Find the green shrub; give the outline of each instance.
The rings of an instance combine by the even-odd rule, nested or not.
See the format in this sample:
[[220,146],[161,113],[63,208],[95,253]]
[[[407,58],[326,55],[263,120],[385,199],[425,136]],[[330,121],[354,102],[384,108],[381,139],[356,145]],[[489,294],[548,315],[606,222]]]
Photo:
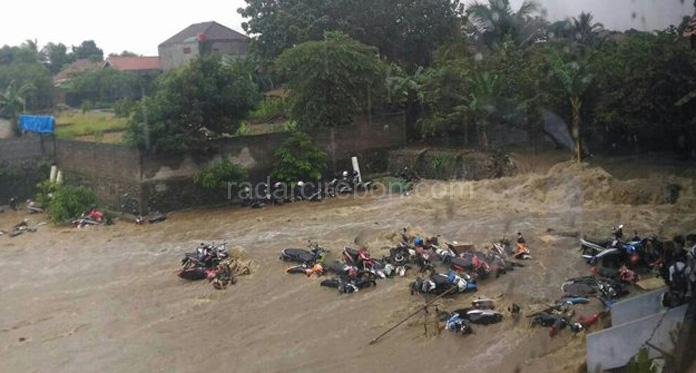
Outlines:
[[84,114],[94,109],[94,105],[92,101],[88,100],[86,100],[82,102],[81,106],[81,110],[83,114]]
[[247,177],[247,173],[246,170],[228,160],[223,160],[214,163],[206,167],[194,176],[194,182],[198,185],[206,189],[213,190],[222,189],[226,187],[227,183],[231,183],[244,181]]
[[305,181],[317,181],[321,179],[322,173],[326,169],[327,154],[315,145],[308,136],[301,132],[294,132],[290,138],[275,152],[275,156],[276,160],[272,176],[274,180],[287,183],[292,183],[300,180]]
[[89,209],[92,205],[96,204],[96,196],[94,192],[83,187],[74,187],[60,185],[56,190],[48,205],[48,215],[51,221],[56,224],[64,223],[79,216]]
[[34,199],[37,202],[43,207],[47,207],[58,189],[59,185],[49,180],[45,180],[37,184],[37,193]]
[[255,121],[264,122],[268,122],[277,120],[282,119],[287,117],[287,105],[285,99],[277,98],[269,98],[262,102],[262,104],[255,110],[250,113],[250,119]]
[[113,110],[116,117],[123,118],[129,118],[132,113],[135,109],[136,103],[133,99],[129,98],[124,98],[117,101],[113,104]]

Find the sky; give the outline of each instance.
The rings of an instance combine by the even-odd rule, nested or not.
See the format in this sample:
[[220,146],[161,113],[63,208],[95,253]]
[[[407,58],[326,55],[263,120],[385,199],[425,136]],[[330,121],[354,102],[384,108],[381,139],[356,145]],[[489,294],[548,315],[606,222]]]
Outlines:
[[[88,0],[3,0],[2,11],[6,15],[0,23],[0,45],[17,45],[28,39],[37,40],[41,46],[49,42],[61,42],[67,45],[78,45],[81,41],[92,39],[108,54],[127,50],[144,55],[156,55],[159,44],[190,24],[214,20],[243,33],[242,18],[236,10],[245,4],[244,0],[197,0],[192,2],[152,0],[123,0],[111,2]],[[548,10],[547,19],[557,20],[576,15],[583,10],[592,12],[597,22],[601,22],[608,28],[618,30],[633,28],[644,30],[661,29],[680,22],[682,15],[693,14],[693,0],[538,0]],[[511,0],[513,6],[518,7],[522,0]]]

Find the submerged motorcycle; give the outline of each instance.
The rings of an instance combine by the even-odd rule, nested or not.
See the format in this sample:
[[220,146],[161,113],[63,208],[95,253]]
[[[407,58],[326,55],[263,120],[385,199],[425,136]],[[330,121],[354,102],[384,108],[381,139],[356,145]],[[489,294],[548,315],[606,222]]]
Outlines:
[[217,245],[206,245],[202,243],[194,252],[185,254],[181,262],[182,268],[178,274],[180,278],[193,281],[202,280],[208,278],[214,277],[217,273],[216,269],[219,265],[230,257],[225,244]]
[[323,262],[329,251],[318,246],[318,244],[310,244],[309,249],[296,249],[290,248],[281,250],[279,259],[288,262],[293,262],[301,264],[312,265]]
[[411,284],[411,293],[432,294],[439,295],[452,290],[452,288],[456,288],[455,293],[474,292],[478,290],[476,282],[472,277],[466,274],[460,275],[454,272],[450,272],[447,274],[436,274],[430,277],[430,279],[423,279],[419,278]]

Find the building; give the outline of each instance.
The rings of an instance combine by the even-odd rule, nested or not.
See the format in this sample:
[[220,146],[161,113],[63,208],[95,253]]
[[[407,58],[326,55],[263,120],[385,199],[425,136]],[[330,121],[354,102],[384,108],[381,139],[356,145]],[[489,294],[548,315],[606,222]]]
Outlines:
[[200,56],[208,54],[217,54],[234,58],[243,57],[247,55],[250,38],[242,34],[216,22],[206,22],[191,25],[159,45],[159,57],[162,70],[168,71],[189,63],[193,59]]
[[157,73],[161,71],[160,61],[159,57],[141,57],[135,56],[131,57],[111,56],[104,61],[103,66],[105,68],[112,68],[118,71],[138,74]]
[[97,70],[100,66],[100,62],[94,61],[87,59],[79,59],[64,68],[53,78],[54,86],[59,87],[65,86],[73,77],[82,73],[92,70]]

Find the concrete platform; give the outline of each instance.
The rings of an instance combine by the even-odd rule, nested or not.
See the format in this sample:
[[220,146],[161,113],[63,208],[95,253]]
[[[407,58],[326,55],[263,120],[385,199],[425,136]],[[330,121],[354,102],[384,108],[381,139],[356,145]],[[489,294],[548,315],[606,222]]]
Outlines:
[[616,326],[642,318],[665,310],[661,303],[661,298],[667,288],[663,288],[615,303],[611,308],[611,314],[612,326]]
[[[674,351],[674,345],[672,341],[672,334],[676,335],[680,326],[684,319],[688,305],[680,307],[646,316],[591,334],[587,336],[587,366],[588,372],[596,372],[623,367],[634,357],[650,338],[650,343],[661,350]],[[619,319],[623,318],[628,319],[643,312],[647,312],[652,299],[656,295],[648,293],[644,300],[634,299],[633,304],[642,312],[618,312]],[[662,356],[659,352],[649,347],[649,357]],[[642,304],[649,305],[643,309]]]

